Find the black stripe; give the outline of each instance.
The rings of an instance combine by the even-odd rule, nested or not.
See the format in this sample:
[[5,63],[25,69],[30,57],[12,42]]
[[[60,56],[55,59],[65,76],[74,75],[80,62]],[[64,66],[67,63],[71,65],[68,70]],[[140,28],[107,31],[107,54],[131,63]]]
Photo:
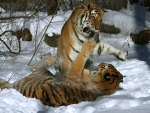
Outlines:
[[[59,91],[58,94],[61,99],[59,105],[60,103],[60,107],[61,106],[67,105],[63,102],[64,97],[62,97],[62,96]],[[57,87],[60,88],[60,89],[65,95],[65,92],[63,90],[63,86],[59,84],[56,84]]]
[[69,44],[73,50],[74,51],[77,53],[81,53],[78,51],[69,43]]
[[75,91],[76,93],[75,92],[73,103],[78,103],[78,101],[77,98],[78,100],[77,94],[76,96],[77,92],[76,90],[77,90],[75,86]]
[[46,94],[46,90],[44,86],[42,85],[40,85],[40,89],[42,90],[42,95],[41,93],[42,97],[44,97],[45,99]]
[[66,91],[67,96],[68,94],[68,101],[67,99],[68,103],[71,103],[69,101],[73,98],[69,97],[71,96],[69,93],[69,88],[67,86]]
[[72,96],[76,95],[75,94],[74,89],[73,91],[72,87],[68,87],[72,93],[73,95]]
[[[57,85],[55,83],[54,91],[56,92],[57,96],[56,95],[57,99],[57,103],[61,103],[61,100],[59,100],[60,95],[57,89],[58,89]],[[59,96],[59,97],[58,98],[58,96]]]
[[[56,103],[59,103],[59,99],[55,93],[54,90],[55,88],[56,87],[51,85],[53,84],[49,85],[51,84],[47,84],[50,86],[52,95],[53,95],[53,99],[54,98]],[[54,88],[53,89],[53,87],[54,87]]]
[[[74,61],[69,57],[69,56],[66,50],[67,49],[64,49],[65,52],[67,56],[71,63],[72,62]],[[61,39],[61,44],[63,47],[61,48],[66,48],[63,46],[62,41]]]
[[81,90],[80,92],[83,99],[87,98],[85,93],[86,91],[85,90]]
[[84,19],[85,14],[82,14],[81,16],[80,25],[82,25],[83,17]]
[[87,90],[88,90],[86,85],[83,81],[83,85],[85,86],[85,90],[84,93],[86,98],[89,96],[87,92]]
[[[34,83],[35,85],[38,80],[35,78],[34,79],[33,78],[29,84],[28,82],[29,91],[28,96],[29,98],[31,94],[32,95],[31,97],[33,97],[35,95],[37,94],[33,94],[34,93],[35,93],[36,88],[37,87],[33,88]],[[32,94],[31,93],[31,92],[34,92]],[[37,86],[37,85],[36,84],[36,86]],[[33,90],[34,90],[35,91],[33,91]]]
[[26,88],[25,88],[22,94],[25,96],[26,96]]
[[75,35],[80,42],[83,43],[84,43],[84,41],[80,39],[72,23],[73,32],[74,30]]
[[68,58],[72,63],[73,61],[69,56],[67,52],[65,51]]
[[98,51],[98,55],[102,54],[101,53],[101,47],[99,46],[97,53]]
[[45,94],[46,98],[45,99],[47,103],[48,101],[49,105],[53,106],[55,105],[52,105],[52,103],[49,97],[50,96],[47,91],[46,89],[45,92],[46,96]]
[[[19,89],[22,94],[25,94],[24,91],[25,93],[26,87],[31,87],[32,89],[32,86],[30,86],[30,83],[32,83],[33,78],[32,80],[29,76],[29,78],[23,78],[25,79],[23,83],[20,85]],[[21,90],[20,88],[21,86]],[[34,79],[34,81],[35,81],[35,80]],[[25,96],[26,95],[24,95],[24,96]]]
[[[79,93],[78,88],[75,87],[76,93],[77,94],[76,97],[76,103],[78,103],[80,99],[80,93],[79,95],[80,91]],[[82,97],[81,96],[81,98],[82,98]]]
[[33,98],[37,98],[36,94],[35,89],[34,90],[31,97]]
[[[67,56],[71,63],[72,62],[74,61],[69,57],[69,56],[65,48],[64,50]],[[62,41],[61,40],[61,42],[62,42]],[[62,43],[62,45],[63,45],[63,44]],[[63,48],[64,48],[64,47],[63,46]]]
[[76,31],[74,30],[75,35],[80,42],[83,43],[84,43],[84,41],[80,39]]
[[117,75],[112,75],[113,77],[113,79],[111,83],[108,84],[112,84],[116,81],[114,80],[117,79],[117,77],[114,77]]
[[65,87],[64,85],[63,88],[65,96],[65,100],[69,103],[69,99],[70,99],[67,89],[66,85]]
[[[56,85],[62,92],[62,88],[60,84],[58,85],[57,83]],[[60,92],[57,91],[58,94],[61,99],[63,99],[62,94],[61,96]]]
[[[29,91],[28,96],[29,98],[31,94],[32,95],[31,97],[34,97],[35,93],[34,95],[35,91],[35,88],[32,89],[32,87],[29,87]],[[33,90],[34,90],[32,94],[31,93],[32,91]]]
[[117,84],[119,80],[118,79],[120,78],[116,78],[117,80],[116,79],[115,89],[117,86]]
[[27,84],[25,79],[22,83],[20,80],[19,84],[18,91],[23,94],[23,92],[24,86],[23,88],[24,84]]

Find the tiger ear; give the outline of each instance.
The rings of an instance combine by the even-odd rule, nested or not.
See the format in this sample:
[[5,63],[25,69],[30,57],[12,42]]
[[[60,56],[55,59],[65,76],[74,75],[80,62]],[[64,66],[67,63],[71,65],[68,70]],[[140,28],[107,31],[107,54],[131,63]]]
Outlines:
[[82,5],[82,8],[86,10],[88,10],[90,8],[90,4],[88,3],[86,3]]
[[107,11],[103,9],[102,9],[105,15],[107,12],[109,11]]

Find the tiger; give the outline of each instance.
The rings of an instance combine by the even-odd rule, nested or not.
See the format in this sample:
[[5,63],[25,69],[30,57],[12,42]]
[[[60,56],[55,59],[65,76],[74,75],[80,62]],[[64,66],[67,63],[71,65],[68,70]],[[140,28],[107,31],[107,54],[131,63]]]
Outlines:
[[[66,106],[72,104],[77,104],[83,101],[95,101],[99,96],[110,95],[114,93],[115,93],[119,86],[120,82],[123,82],[123,77],[121,73],[111,64],[105,63],[101,63],[97,66],[97,70],[90,71],[90,70],[84,68],[85,63],[87,59],[93,50],[95,43],[91,40],[89,40],[84,43],[81,51],[75,60],[71,67],[67,72],[68,77],[64,76],[60,76],[54,75],[48,70],[44,68],[39,69],[36,71],[34,71],[26,77],[22,79],[11,84],[8,82],[2,79],[0,79],[0,87],[1,89],[8,88],[14,88],[25,96],[30,98],[34,98],[38,99],[45,105],[52,106],[50,107],[55,107]],[[57,59],[51,58],[48,59],[52,61],[51,64],[52,66],[56,60]]]
[[[90,56],[97,56],[103,54],[108,54],[113,55],[117,58],[123,61],[127,60],[126,59],[126,55],[123,52],[116,48],[110,45],[99,40],[100,25],[102,21],[103,17],[107,12],[96,5],[92,3],[87,3],[79,5],[76,9],[75,8],[71,15],[65,23],[62,28],[60,36],[58,40],[57,59],[56,71],[57,73],[61,72],[61,75],[65,76],[68,71],[76,58],[81,51],[84,42],[91,39],[96,42],[96,44],[93,51]],[[42,62],[38,63],[31,67],[31,71],[35,71],[41,68],[45,68],[48,67],[49,61],[48,63],[48,59]]]
[[[103,16],[108,12],[100,8],[96,5],[92,3],[86,3],[80,5],[75,9],[74,10],[71,15],[68,19],[63,26],[60,36],[58,40],[57,58],[56,73],[60,73],[61,71],[61,75],[65,76],[68,71],[74,62],[74,61],[78,55],[81,51],[83,45],[85,41],[93,39],[92,40],[96,43],[93,52],[89,55],[92,56],[97,56],[103,54],[108,54],[116,56],[119,59],[123,61],[126,60],[126,55],[121,51],[110,45],[99,40],[99,37],[100,27],[103,17]],[[48,58],[44,60],[43,60],[31,67],[30,71],[35,71],[41,68],[45,68],[49,67],[49,63],[48,59],[50,59]]]
[[97,56],[103,54],[108,54],[113,55],[117,58],[123,61],[127,60],[126,59],[126,55],[120,50],[110,45],[99,40],[99,36],[100,28],[101,23],[104,16],[104,15],[108,12],[100,8],[96,5],[92,3],[87,3],[79,5],[76,9],[74,9],[71,15],[65,23],[61,31],[60,37],[58,41],[57,58],[58,64],[58,68],[64,77],[74,62],[77,57],[80,53],[84,43],[85,42],[88,40],[92,40],[96,43],[92,53],[91,51],[90,57],[91,56]]

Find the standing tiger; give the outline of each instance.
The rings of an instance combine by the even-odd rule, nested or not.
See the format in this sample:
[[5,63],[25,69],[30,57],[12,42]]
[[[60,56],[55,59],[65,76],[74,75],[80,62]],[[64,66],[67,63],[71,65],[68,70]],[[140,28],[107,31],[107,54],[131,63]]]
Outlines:
[[[126,56],[123,52],[116,48],[99,40],[100,25],[103,17],[106,12],[107,11],[105,11],[101,9],[97,6],[91,3],[85,3],[87,4],[82,4],[77,7],[72,13],[62,28],[60,36],[58,40],[57,60],[57,70],[60,70],[57,72],[61,72],[62,75],[65,76],[67,71],[68,71],[76,58],[81,51],[83,45],[85,41],[90,40],[92,40],[96,43],[92,53],[89,55],[95,55],[108,54],[116,56],[119,59],[124,61],[125,59],[126,61]],[[50,61],[48,57],[47,59],[36,64],[32,67],[31,66],[31,71],[35,71],[41,68],[44,68],[49,67],[49,61],[51,65],[51,59]]]
[[81,51],[83,45],[85,41],[90,40],[92,40],[97,43],[96,44],[91,54],[89,55],[95,55],[108,54],[116,56],[117,58],[121,60],[125,60],[126,59],[126,55],[124,55],[124,53],[118,49],[117,49],[110,45],[100,41],[99,40],[100,25],[103,17],[106,12],[95,5],[91,3],[87,3],[85,4],[79,5],[72,13],[64,25],[62,29],[60,37],[58,41],[58,49],[57,53],[59,68],[62,74],[65,75],[66,73],[70,68]]
[[[96,100],[97,97],[105,95],[110,95],[112,94],[118,89],[119,83],[123,81],[123,77],[121,73],[115,69],[113,65],[105,63],[100,63],[102,64],[98,65],[97,70],[90,71],[83,68],[87,59],[93,50],[95,44],[93,41],[89,40],[89,41],[84,42],[83,47],[69,70],[68,70],[66,75],[69,77],[63,76],[59,76],[55,75],[55,76],[49,71],[45,69],[40,69],[31,73],[31,74],[24,78],[12,84],[9,83],[2,79],[0,79],[0,87],[1,89],[8,88],[14,88],[27,97],[36,98],[40,100],[43,104],[55,107],[64,106],[71,104],[75,104],[80,102],[83,101],[92,101]],[[51,58],[51,65],[54,64],[55,60],[54,58]]]

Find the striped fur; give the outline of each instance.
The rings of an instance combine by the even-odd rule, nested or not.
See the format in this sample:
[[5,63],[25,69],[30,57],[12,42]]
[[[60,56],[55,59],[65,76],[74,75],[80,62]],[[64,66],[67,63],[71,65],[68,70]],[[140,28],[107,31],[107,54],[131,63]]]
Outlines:
[[42,103],[46,105],[55,107],[64,106],[71,104],[75,104],[84,101],[92,101],[96,100],[97,97],[105,95],[110,95],[114,93],[118,88],[119,84],[122,80],[122,74],[118,71],[116,69],[112,64],[102,63],[101,64],[97,66],[97,70],[90,71],[85,69],[84,68],[85,62],[93,50],[94,44],[92,40],[85,42],[81,51],[78,56],[75,60],[72,66],[68,72],[67,73],[68,76],[61,76],[55,75],[55,76],[49,71],[45,69],[40,69],[31,73],[31,74],[24,78],[12,84],[9,83],[1,79],[0,80],[0,87],[1,89],[8,88],[14,88],[27,97],[39,99]]
[[108,54],[116,56],[117,58],[121,60],[125,60],[126,59],[126,55],[118,49],[115,48],[101,41],[99,41],[99,36],[100,26],[103,17],[106,12],[97,6],[93,4],[89,3],[85,4],[83,4],[78,6],[72,13],[64,25],[61,32],[60,38],[58,42],[58,50],[57,54],[58,58],[59,68],[62,74],[62,75],[66,75],[67,70],[68,71],[80,52],[85,41],[86,42],[88,40],[93,40],[96,44],[93,51],[90,55],[95,55]]
[[[85,80],[81,79],[73,79],[57,78],[57,76],[53,76],[48,70],[39,70],[35,72],[32,73],[26,77],[18,81],[11,85],[7,82],[0,83],[0,88],[14,88],[27,97],[39,99],[42,103],[46,105],[55,107],[64,106],[72,104],[76,104],[83,101],[92,101],[96,100],[96,98],[100,96],[113,94],[118,88],[120,82],[122,78],[122,75],[110,64],[106,64],[111,67],[107,69],[104,68],[105,63],[103,63],[98,66],[103,70],[99,72],[97,76],[90,76],[89,79]],[[108,74],[110,77],[106,78]]]

